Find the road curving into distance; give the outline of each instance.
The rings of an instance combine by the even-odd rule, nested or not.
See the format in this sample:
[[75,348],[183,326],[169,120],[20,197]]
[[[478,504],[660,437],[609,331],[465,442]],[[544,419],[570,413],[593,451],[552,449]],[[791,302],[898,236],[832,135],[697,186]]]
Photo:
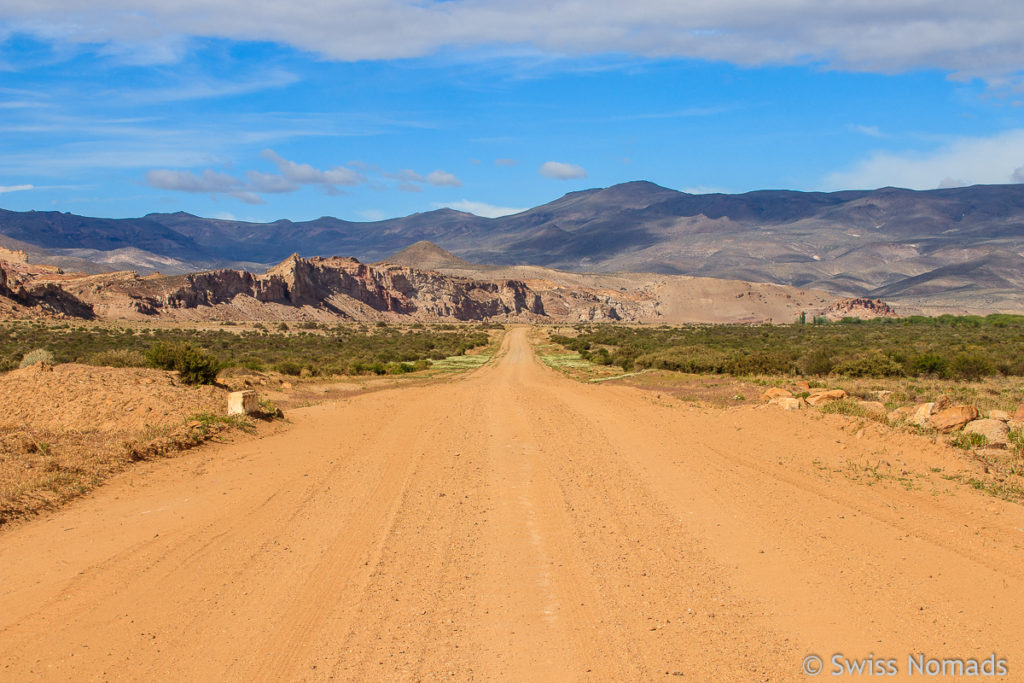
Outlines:
[[894,658],[905,673],[908,653],[940,658],[1005,657],[1011,678],[1024,671],[1024,511],[963,486],[940,492],[825,473],[820,463],[836,456],[869,458],[885,445],[857,438],[832,422],[766,408],[715,411],[625,387],[580,384],[540,364],[524,326],[507,333],[496,359],[480,370],[444,383],[387,390],[293,412],[289,429],[261,439],[208,447],[129,472],[61,511],[0,532],[0,680],[65,679],[186,680],[640,680],[683,676],[685,680],[801,680],[804,656],[818,654],[828,675],[834,653],[850,659]]

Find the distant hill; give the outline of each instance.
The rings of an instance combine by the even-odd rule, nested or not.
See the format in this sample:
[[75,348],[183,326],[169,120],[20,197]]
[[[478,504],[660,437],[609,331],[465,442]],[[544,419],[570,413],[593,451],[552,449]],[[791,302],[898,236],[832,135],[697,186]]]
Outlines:
[[[328,217],[302,222],[283,220],[262,224],[201,218],[186,213],[152,214],[136,219],[100,219],[50,212],[0,212],[0,234],[23,250],[26,244],[41,252],[36,261],[59,264],[64,257],[123,266],[136,262],[142,271],[183,272],[219,266],[255,268],[282,260],[295,251],[304,256],[351,255],[366,261],[377,261],[428,240],[455,257],[474,263],[501,265],[529,264],[572,271],[678,274],[782,284],[823,290],[844,296],[878,296],[921,311],[1024,310],[1024,185],[980,186],[924,191],[893,188],[825,193],[767,190],[735,195],[682,193],[640,180],[607,188],[570,193],[552,202],[514,215],[491,219],[447,209],[370,223],[350,222]],[[424,254],[406,252],[423,268]]]
[[388,263],[426,270],[473,268],[474,265],[429,241],[422,240],[384,259]]

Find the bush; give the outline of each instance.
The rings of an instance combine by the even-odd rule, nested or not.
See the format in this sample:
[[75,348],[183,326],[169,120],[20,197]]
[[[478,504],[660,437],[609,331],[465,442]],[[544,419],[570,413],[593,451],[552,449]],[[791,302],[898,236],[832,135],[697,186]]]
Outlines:
[[180,348],[175,368],[179,371],[181,381],[190,385],[213,384],[220,369],[220,364],[217,359],[201,350],[186,344]]
[[834,364],[830,352],[824,349],[815,349],[804,356],[799,363],[800,368],[803,374],[808,375],[818,375],[823,376],[827,375],[832,371]]
[[157,343],[148,349],[145,356],[148,366],[169,371],[178,371],[182,382],[195,385],[204,384],[213,384],[221,367],[219,361],[213,356],[187,343],[175,346],[163,343]]
[[839,374],[851,377],[892,377],[904,375],[903,366],[890,357],[878,352],[859,355],[835,366],[834,371]]
[[150,367],[170,371],[175,369],[177,354],[175,346],[161,342],[150,347],[145,354],[146,364]]
[[288,360],[275,364],[274,369],[281,374],[293,376],[299,376],[302,371],[302,367],[299,363],[292,361],[286,361]]
[[39,348],[28,352],[23,356],[18,367],[20,368],[24,368],[39,362],[50,364],[54,364],[54,357],[53,353],[45,349]]
[[933,376],[943,378],[948,376],[949,363],[946,359],[937,353],[925,353],[912,360],[909,364],[908,370],[911,375],[922,376]]
[[986,358],[978,354],[973,354],[963,353],[956,356],[950,364],[949,372],[953,378],[963,380],[977,380],[985,376],[995,374],[995,369],[993,364]]

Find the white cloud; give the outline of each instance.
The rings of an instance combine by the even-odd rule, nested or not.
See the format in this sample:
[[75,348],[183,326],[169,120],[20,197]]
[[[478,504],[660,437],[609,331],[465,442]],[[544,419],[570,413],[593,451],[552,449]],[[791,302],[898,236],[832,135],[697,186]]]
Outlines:
[[237,178],[227,174],[217,172],[207,169],[200,175],[187,171],[183,171],[163,169],[155,169],[146,173],[146,183],[155,188],[191,193],[197,193],[215,195],[223,194],[249,204],[265,204],[264,200]]
[[540,167],[539,172],[542,176],[554,179],[565,180],[583,178],[587,177],[587,173],[583,167],[575,164],[552,161],[546,161]]
[[925,152],[915,151],[900,152],[878,151],[871,154],[848,169],[835,172],[825,178],[823,184],[826,189],[865,189],[893,186],[915,189],[933,189],[944,185],[1003,184],[1020,181],[1019,171],[1024,160],[1024,129],[1013,129],[988,138],[967,137],[955,139],[936,149]]
[[449,49],[492,45],[533,48],[551,56],[609,53],[722,60],[742,65],[819,63],[833,68],[888,72],[927,68],[997,76],[1018,73],[1024,60],[1024,5],[1012,1],[910,0],[827,2],[819,0],[718,0],[714,2],[673,2],[666,0],[594,0],[584,3],[567,0],[522,0],[514,4],[497,0],[458,0],[425,3],[418,0],[311,0],[301,3],[253,3],[246,0],[181,0],[171,3],[126,3],[122,0],[92,0],[86,7],[78,0],[12,0],[0,8],[0,23],[9,32],[26,32],[47,40],[103,46],[105,52],[136,63],[170,63],[187,51],[190,37],[267,41],[287,44],[335,59],[352,60],[417,57]]
[[34,189],[34,186],[30,184],[21,184],[23,185],[4,186],[0,186],[0,194],[12,192],[29,190]]
[[[361,185],[374,189],[388,189],[386,185],[377,185],[353,168],[337,166],[327,169],[320,169],[308,164],[288,160],[269,148],[262,151],[260,156],[278,166],[279,174],[249,170],[244,173],[244,180],[233,175],[208,169],[199,174],[186,170],[154,169],[147,172],[145,181],[152,187],[168,190],[215,195],[226,195],[250,204],[264,204],[263,194],[278,194],[295,192],[305,186],[319,187],[331,195],[344,194],[339,187]],[[362,162],[350,162],[349,166],[399,181],[394,188],[404,192],[423,192],[422,183],[445,187],[460,187],[463,183],[455,175],[439,169],[425,176],[410,169],[402,169],[393,173],[384,171],[378,166]]]
[[424,182],[424,177],[420,174],[410,169],[401,169],[395,173],[381,172],[381,175],[388,178],[400,180],[406,182]]
[[156,89],[132,89],[120,96],[131,103],[154,104],[203,99],[210,99],[243,95],[270,89],[283,87],[295,83],[300,79],[294,74],[281,70],[273,70],[268,72],[242,79],[221,80],[192,76],[185,77],[180,85]]
[[494,161],[494,166],[509,167],[518,165],[518,160],[513,158],[499,158]]
[[429,173],[426,177],[426,182],[435,186],[441,186],[458,187],[462,186],[462,181],[460,180],[454,175],[448,172],[439,169]]
[[524,208],[519,208],[505,207],[463,199],[457,202],[443,203],[434,203],[435,208],[449,208],[474,214],[483,217],[492,218],[519,213],[528,210]]
[[261,152],[261,156],[277,165],[285,179],[297,185],[318,185],[330,194],[339,194],[338,186],[355,186],[365,181],[365,178],[356,171],[350,168],[336,166],[325,170],[318,169],[308,164],[293,162],[282,157],[269,148]]
[[299,189],[300,185],[282,175],[268,174],[251,170],[245,173],[252,191],[260,193],[287,193],[295,191]]
[[885,137],[885,134],[880,130],[878,126],[868,125],[850,124],[847,129],[870,137],[881,138]]
[[690,194],[698,195],[707,194],[730,194],[731,190],[722,187],[705,185],[701,185],[697,186],[683,187],[680,191]]
[[160,169],[153,169],[146,174],[146,180],[149,185],[156,188],[193,193],[224,193],[239,190],[243,185],[240,180],[230,175],[216,172],[208,169],[203,172],[201,176],[188,171],[183,171]]
[[1015,169],[1012,175],[1013,182],[1018,183],[1024,183],[1024,165]]
[[362,217],[369,221],[380,221],[385,220],[389,217],[385,212],[377,209],[366,209],[366,210],[357,211]]

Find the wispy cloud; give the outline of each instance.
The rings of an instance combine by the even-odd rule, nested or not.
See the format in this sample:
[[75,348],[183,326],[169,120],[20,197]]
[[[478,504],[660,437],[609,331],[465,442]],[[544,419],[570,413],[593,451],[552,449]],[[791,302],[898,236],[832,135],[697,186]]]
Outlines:
[[123,93],[113,94],[123,101],[144,105],[161,104],[193,100],[233,97],[292,85],[300,80],[296,74],[280,69],[275,69],[256,75],[234,79],[214,79],[202,76],[191,76],[174,86],[150,89],[132,89]]
[[208,169],[200,175],[187,171],[156,169],[149,171],[146,175],[147,184],[154,188],[191,193],[195,193],[215,195],[224,194],[249,204],[263,204],[266,202],[254,192],[248,189],[242,181],[230,175],[213,171]]
[[0,194],[5,193],[13,192],[30,190],[34,189],[34,186],[30,184],[21,184],[23,185],[0,186]]
[[404,192],[424,192],[419,182],[441,187],[458,187],[463,184],[455,175],[439,169],[424,176],[410,169],[403,169],[393,173],[384,171],[377,165],[363,162],[351,162],[346,166],[336,166],[324,169],[287,159],[271,149],[264,149],[260,156],[277,167],[279,173],[267,173],[256,170],[245,171],[244,178],[232,174],[208,169],[198,173],[189,170],[153,169],[146,173],[146,183],[152,187],[166,190],[214,195],[226,195],[251,204],[266,203],[261,195],[291,193],[306,187],[317,187],[329,195],[345,194],[343,187],[365,186],[371,189],[386,189],[390,187],[368,178],[364,173],[374,173],[383,177],[400,180],[394,188]]
[[887,136],[882,132],[878,126],[871,125],[849,124],[847,127],[848,130],[867,136],[877,138],[883,138]]
[[616,54],[713,60],[745,65],[820,63],[833,68],[887,73],[932,67],[960,73],[999,76],[1018,73],[1024,60],[1024,14],[1013,3],[903,0],[841,3],[806,0],[722,0],[712,3],[600,0],[586,2],[526,0],[513,4],[490,0],[459,0],[425,3],[414,0],[349,0],[341,12],[332,0],[313,0],[302,4],[254,3],[243,0],[182,0],[172,3],[151,3],[127,12],[122,0],[93,0],[86,9],[79,0],[41,0],[5,4],[0,13],[8,31],[29,33],[49,41],[96,46],[115,59],[134,64],[172,63],[186,54],[192,37],[277,42],[340,60],[395,59],[435,54],[447,48],[470,50],[491,47],[499,53],[517,52],[544,58],[560,55]]
[[297,186],[306,185],[313,185],[320,186],[329,194],[339,194],[338,186],[355,186],[365,182],[365,178],[353,169],[339,166],[324,170],[318,169],[308,164],[293,162],[282,157],[272,150],[268,149],[260,153],[262,157],[274,163],[278,168],[284,178]]
[[449,187],[462,187],[462,181],[453,174],[443,170],[438,169],[429,173],[426,177],[426,182],[434,186]]
[[561,180],[577,179],[587,177],[587,173],[583,167],[575,164],[553,161],[547,161],[542,164],[539,169],[540,175],[549,178]]
[[518,208],[506,207],[480,202],[463,199],[459,201],[447,203],[435,203],[434,208],[451,208],[456,210],[474,214],[482,217],[493,218],[519,213],[528,210],[525,208]]
[[847,169],[837,171],[826,176],[822,184],[825,189],[875,188],[885,186],[895,186],[916,189],[922,189],[977,184],[1004,184],[1024,181],[1024,129],[1012,129],[990,137],[967,137],[955,138],[936,148],[925,151],[912,150],[903,152],[876,151]]

